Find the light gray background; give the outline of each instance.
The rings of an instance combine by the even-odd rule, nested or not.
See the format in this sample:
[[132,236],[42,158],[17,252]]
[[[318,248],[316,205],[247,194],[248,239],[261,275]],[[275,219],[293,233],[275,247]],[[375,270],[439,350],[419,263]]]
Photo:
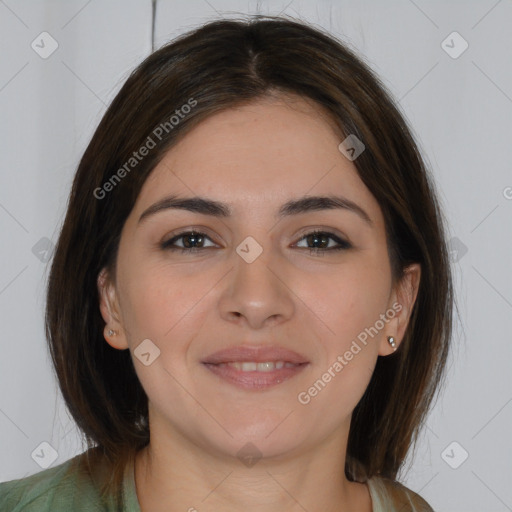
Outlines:
[[[153,39],[156,48],[184,31],[212,19],[245,13],[288,14],[324,27],[354,47],[382,77],[411,124],[436,181],[447,218],[460,315],[455,317],[454,350],[445,391],[429,418],[427,428],[403,478],[405,484],[422,494],[438,512],[499,512],[512,510],[512,342],[512,136],[512,4],[510,0],[453,1],[397,0],[333,1],[267,1],[213,0],[157,1],[154,22],[151,0],[118,0],[26,1],[0,0],[0,228],[1,232],[0,309],[2,336],[0,411],[0,481],[18,478],[41,471],[41,442],[49,443],[57,452],[52,467],[83,451],[74,423],[65,410],[49,362],[43,328],[44,294],[48,268],[45,237],[55,243],[77,163],[104,111],[134,66],[150,53]],[[43,60],[30,46],[46,30],[60,45],[51,56]],[[469,47],[456,59],[466,40]],[[42,452],[52,454],[45,444]]]

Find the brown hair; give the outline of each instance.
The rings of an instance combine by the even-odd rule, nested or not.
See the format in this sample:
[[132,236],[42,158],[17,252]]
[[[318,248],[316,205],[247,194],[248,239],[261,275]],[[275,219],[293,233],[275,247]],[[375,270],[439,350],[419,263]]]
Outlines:
[[[365,150],[354,162],[360,177],[379,203],[385,219],[393,280],[400,280],[408,263],[420,262],[422,271],[418,294],[400,350],[388,357],[379,357],[371,382],[353,414],[348,443],[346,473],[350,479],[356,479],[359,467],[367,478],[378,475],[394,479],[417,435],[442,381],[448,352],[452,318],[452,282],[442,217],[431,178],[405,120],[377,76],[349,48],[321,30],[288,18],[255,16],[247,20],[217,20],[181,36],[147,57],[130,75],[104,115],[81,160],[76,173],[65,218],[52,263],[47,296],[46,331],[53,363],[64,398],[91,451],[110,463],[112,478],[103,489],[104,493],[119,492],[123,468],[149,440],[147,396],[137,378],[129,350],[116,351],[103,339],[104,322],[100,314],[96,277],[105,266],[114,275],[120,232],[148,175],[173,145],[209,115],[277,92],[297,95],[315,102],[339,128],[340,134],[354,134],[367,146]],[[150,136],[157,146],[119,179],[113,177],[146,142]],[[195,107],[182,110],[178,124],[169,120],[183,104]]]

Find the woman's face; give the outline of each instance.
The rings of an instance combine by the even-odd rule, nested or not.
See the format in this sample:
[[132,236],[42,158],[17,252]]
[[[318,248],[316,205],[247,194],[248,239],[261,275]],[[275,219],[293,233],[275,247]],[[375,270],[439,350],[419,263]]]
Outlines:
[[[130,348],[137,375],[149,399],[151,431],[187,439],[211,452],[234,455],[250,441],[264,457],[307,450],[328,439],[346,439],[352,412],[369,383],[378,355],[389,355],[393,350],[385,338],[391,334],[400,342],[416,292],[393,288],[383,216],[378,204],[358,176],[354,164],[338,150],[341,139],[311,104],[296,98],[292,107],[283,102],[267,99],[214,115],[194,129],[166,155],[147,180],[121,233],[115,284],[99,280],[102,312],[107,325],[120,333],[106,340],[117,349]],[[179,200],[197,197],[224,205],[224,216],[217,206],[186,209],[161,202],[172,197]],[[294,203],[311,196],[343,200],[348,207],[326,207],[326,202]]]

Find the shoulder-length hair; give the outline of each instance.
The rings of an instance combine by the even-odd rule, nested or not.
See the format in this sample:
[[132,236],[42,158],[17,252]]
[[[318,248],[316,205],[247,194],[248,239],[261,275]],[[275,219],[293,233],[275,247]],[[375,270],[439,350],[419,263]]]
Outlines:
[[[355,135],[364,143],[366,150],[353,162],[362,181],[377,200],[384,215],[393,282],[402,278],[404,268],[411,263],[421,263],[420,287],[407,330],[397,353],[379,359],[368,387],[353,413],[348,443],[345,471],[350,480],[362,471],[367,478],[377,475],[395,479],[435,399],[444,374],[451,334],[452,312],[452,281],[442,216],[431,177],[405,119],[377,76],[352,50],[331,35],[290,18],[256,16],[246,20],[216,20],[183,35],[154,52],[133,71],[105,113],[77,167],[66,215],[53,258],[47,293],[46,332],[54,368],[65,401],[87,444],[87,468],[95,454],[110,464],[112,477],[102,489],[102,493],[119,492],[125,465],[149,442],[148,399],[135,373],[130,351],[113,349],[103,338],[104,322],[100,314],[97,278],[104,266],[113,276],[121,230],[147,177],[170,148],[200,122],[218,112],[276,93],[294,94],[313,101],[339,129],[340,137]],[[143,159],[139,149],[148,148]]]

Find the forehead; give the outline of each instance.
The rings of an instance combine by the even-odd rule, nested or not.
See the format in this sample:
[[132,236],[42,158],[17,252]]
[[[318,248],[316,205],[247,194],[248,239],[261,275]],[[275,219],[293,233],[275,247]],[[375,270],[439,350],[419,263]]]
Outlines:
[[240,107],[228,109],[209,117],[194,128],[170,150],[152,172],[141,190],[136,207],[137,212],[169,193],[191,196],[203,196],[233,205],[233,211],[241,215],[260,209],[276,208],[288,200],[306,195],[340,194],[363,205],[377,226],[382,219],[378,203],[359,177],[354,164],[339,151],[338,146],[344,137],[325,113],[313,102],[294,96],[282,98],[265,98]]

